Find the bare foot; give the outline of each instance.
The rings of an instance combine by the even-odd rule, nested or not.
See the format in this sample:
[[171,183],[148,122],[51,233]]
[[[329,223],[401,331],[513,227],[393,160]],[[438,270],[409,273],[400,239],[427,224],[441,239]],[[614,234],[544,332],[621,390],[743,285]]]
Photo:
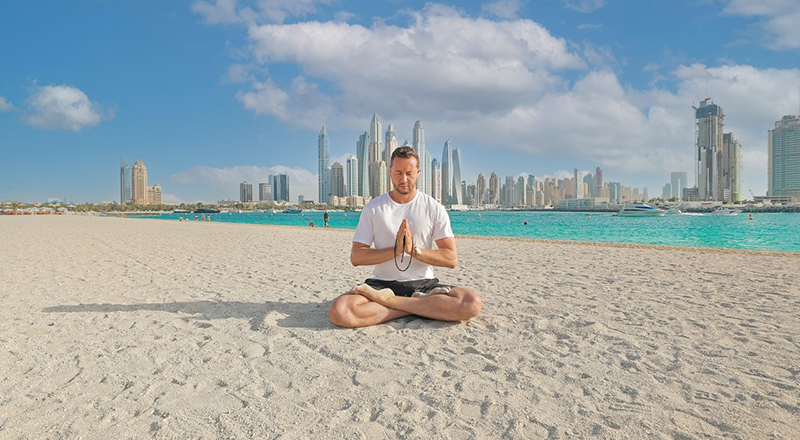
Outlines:
[[366,284],[362,284],[354,288],[350,293],[355,294],[359,294],[365,297],[371,301],[384,305],[387,299],[394,296],[394,294],[392,290],[388,288],[377,290],[373,288]]

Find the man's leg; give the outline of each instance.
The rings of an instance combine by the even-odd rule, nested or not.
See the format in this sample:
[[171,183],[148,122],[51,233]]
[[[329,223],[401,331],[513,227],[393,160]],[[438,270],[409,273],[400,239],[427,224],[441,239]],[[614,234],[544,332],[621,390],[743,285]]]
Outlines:
[[353,289],[352,293],[357,293],[372,302],[394,311],[399,311],[405,314],[413,314],[433,319],[445,321],[457,321],[470,319],[478,315],[482,308],[482,302],[479,296],[472,290],[461,287],[453,287],[448,294],[435,294],[423,297],[409,297],[395,296],[390,289],[377,290],[365,284],[363,284]]
[[[350,328],[362,327],[374,325],[404,316],[408,315],[409,313],[389,308],[370,300],[366,297],[355,292],[360,286],[352,291],[339,297],[332,302],[329,308],[329,317],[334,324],[338,326]],[[382,289],[393,295],[391,289]]]

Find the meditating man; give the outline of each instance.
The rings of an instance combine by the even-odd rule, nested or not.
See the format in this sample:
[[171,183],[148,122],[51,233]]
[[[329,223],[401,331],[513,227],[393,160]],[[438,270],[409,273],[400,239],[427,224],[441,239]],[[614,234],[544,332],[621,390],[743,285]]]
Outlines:
[[394,151],[391,158],[390,171],[393,189],[369,202],[363,209],[353,240],[351,251],[351,263],[356,266],[375,265],[373,276],[357,287],[333,301],[329,309],[329,317],[334,324],[344,327],[361,327],[373,325],[411,314],[446,321],[467,320],[478,315],[483,307],[480,297],[470,289],[442,284],[434,277],[433,266],[455,268],[457,261],[457,249],[448,214],[442,205],[431,197],[417,190],[416,185],[420,172],[418,155],[411,147],[400,147]]

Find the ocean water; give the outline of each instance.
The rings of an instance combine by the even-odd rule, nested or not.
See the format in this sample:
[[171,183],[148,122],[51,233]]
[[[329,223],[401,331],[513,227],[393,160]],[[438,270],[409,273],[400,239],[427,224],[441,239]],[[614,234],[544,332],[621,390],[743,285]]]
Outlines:
[[[708,214],[688,214],[649,218],[617,217],[610,213],[590,213],[523,211],[455,211],[450,213],[452,227],[455,234],[460,235],[533,238],[563,240],[642,244],[779,251],[800,253],[800,213],[753,213],[754,220],[749,220],[749,214],[745,213],[735,216],[715,216]],[[323,227],[323,211],[307,211],[301,214],[291,214],[264,212],[225,213],[211,214],[211,221],[221,222],[300,226],[308,227],[311,221],[315,227]],[[331,228],[355,229],[360,212],[329,212]],[[193,221],[196,214],[165,214],[151,218],[157,218],[177,220],[182,216]]]

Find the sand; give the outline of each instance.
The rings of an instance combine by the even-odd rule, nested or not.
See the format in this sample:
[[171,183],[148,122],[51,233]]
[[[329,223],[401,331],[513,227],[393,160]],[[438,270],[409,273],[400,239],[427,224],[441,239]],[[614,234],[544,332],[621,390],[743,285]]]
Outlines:
[[597,438],[601,439],[800,438],[800,259],[797,254],[713,251],[458,237],[459,267],[436,270],[442,281],[474,288],[485,300],[482,314],[469,322],[447,323],[408,317],[366,329],[339,329],[328,322],[328,302],[371,274],[370,269],[349,265],[350,231],[211,223],[69,216],[0,217],[0,343],[0,439],[150,438],[535,439]]

